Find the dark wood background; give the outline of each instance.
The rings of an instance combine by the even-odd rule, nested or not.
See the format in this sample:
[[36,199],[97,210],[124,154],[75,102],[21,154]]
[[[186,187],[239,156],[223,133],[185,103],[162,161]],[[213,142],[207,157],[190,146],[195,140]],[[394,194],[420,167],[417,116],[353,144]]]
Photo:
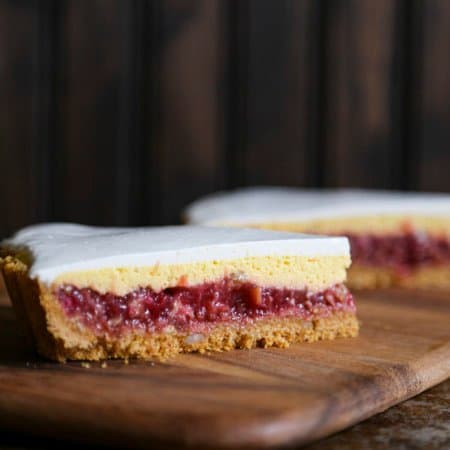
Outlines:
[[0,0],[0,237],[28,223],[54,219],[99,224],[159,224],[179,221],[179,210],[196,197],[218,189],[257,184],[281,184],[293,186],[345,186],[450,191],[450,0],[132,0]]

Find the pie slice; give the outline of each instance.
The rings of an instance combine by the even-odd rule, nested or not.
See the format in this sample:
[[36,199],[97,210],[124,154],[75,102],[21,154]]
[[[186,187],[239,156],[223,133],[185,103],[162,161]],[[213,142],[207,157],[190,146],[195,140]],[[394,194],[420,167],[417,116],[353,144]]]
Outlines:
[[196,351],[218,351],[259,346],[287,347],[290,343],[357,336],[358,328],[354,300],[344,283],[350,262],[349,247],[347,238],[335,237],[331,238],[251,229],[187,226],[151,228],[99,228],[70,224],[44,224],[24,229],[3,243],[1,265],[9,293],[19,316],[29,329],[41,354],[54,360],[83,359],[170,357],[178,353]]
[[215,194],[197,201],[187,208],[185,218],[190,223],[225,226],[242,226],[296,232],[347,236],[350,240],[353,263],[348,275],[348,286],[358,288],[374,288],[394,285],[408,287],[437,287],[450,290],[450,195],[444,194],[360,190],[319,190],[275,188],[253,188]]

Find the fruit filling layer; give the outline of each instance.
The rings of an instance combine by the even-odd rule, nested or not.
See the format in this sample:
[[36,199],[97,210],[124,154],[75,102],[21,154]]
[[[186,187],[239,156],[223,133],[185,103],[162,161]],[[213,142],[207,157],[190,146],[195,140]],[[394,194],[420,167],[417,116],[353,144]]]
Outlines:
[[354,235],[350,233],[344,233],[350,240],[352,258],[353,262],[375,266],[390,266],[397,270],[402,274],[407,275],[413,270],[420,267],[431,265],[436,265],[450,263],[450,240],[445,237],[435,237],[422,233],[417,233],[411,232],[409,233],[394,235],[376,235],[372,234]]
[[219,323],[243,323],[266,317],[280,317],[293,316],[308,320],[328,316],[339,311],[355,312],[355,305],[352,295],[344,285],[338,284],[320,292],[260,287],[248,282],[237,281],[226,278],[221,281],[188,287],[179,286],[156,292],[149,288],[141,288],[123,296],[111,294],[101,294],[89,288],[80,289],[69,285],[61,286],[56,293],[65,314],[98,334],[119,335],[131,329],[154,332],[187,331],[205,331],[212,325]]

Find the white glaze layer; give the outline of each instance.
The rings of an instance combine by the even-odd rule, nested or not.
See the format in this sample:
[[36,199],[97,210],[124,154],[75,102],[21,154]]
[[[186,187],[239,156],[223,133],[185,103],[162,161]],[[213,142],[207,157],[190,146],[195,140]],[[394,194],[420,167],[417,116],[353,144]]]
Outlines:
[[446,194],[341,189],[329,190],[318,190],[274,187],[270,188],[255,187],[226,192],[219,192],[200,199],[187,207],[184,216],[188,223],[209,225],[248,224],[262,222],[275,222],[311,220],[332,217],[359,216],[378,214],[406,214],[450,216],[450,195]]
[[15,250],[25,248],[32,256],[33,260],[29,275],[49,284],[62,273],[109,268],[142,267],[158,264],[178,264],[217,260],[230,260],[254,256],[330,256],[349,255],[348,239],[341,237],[325,237],[250,229],[226,228],[195,226],[180,226],[145,228],[101,228],[62,223],[35,225],[19,231],[10,239],[3,242],[3,246]]

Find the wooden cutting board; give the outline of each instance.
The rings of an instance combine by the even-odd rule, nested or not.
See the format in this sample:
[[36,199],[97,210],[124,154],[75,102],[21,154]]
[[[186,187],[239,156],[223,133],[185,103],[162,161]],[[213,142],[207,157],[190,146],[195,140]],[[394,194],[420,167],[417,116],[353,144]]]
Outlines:
[[0,306],[0,427],[48,436],[145,447],[180,443],[217,448],[221,446],[265,446],[292,442],[305,443],[327,435],[364,419],[424,390],[450,376],[450,298],[446,293],[422,294],[414,292],[383,291],[356,295],[362,324],[361,337],[293,346],[289,349],[260,349],[208,355],[186,355],[165,363],[137,362],[109,362],[105,368],[96,363],[87,368],[78,363],[59,364],[44,361],[35,356],[18,333],[10,306]]

